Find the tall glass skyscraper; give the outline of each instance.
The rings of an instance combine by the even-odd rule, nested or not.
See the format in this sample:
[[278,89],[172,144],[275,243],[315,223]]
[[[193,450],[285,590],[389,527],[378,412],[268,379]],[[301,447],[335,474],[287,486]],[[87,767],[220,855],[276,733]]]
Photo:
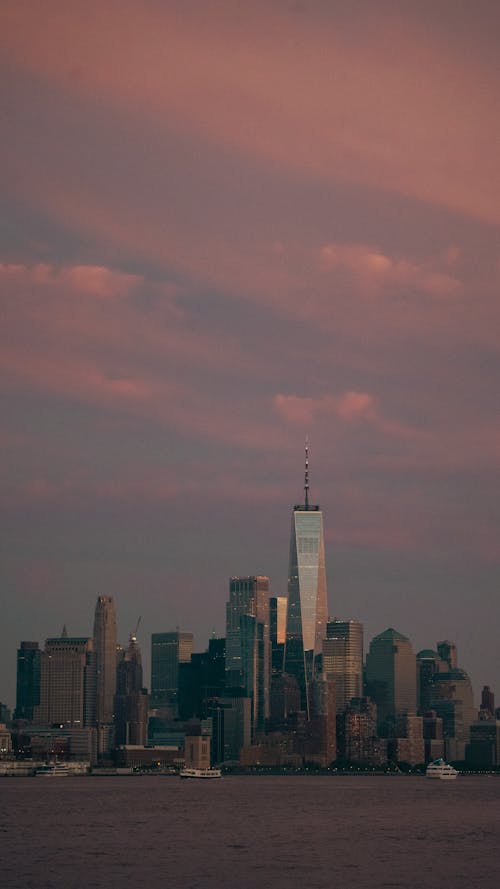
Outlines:
[[261,575],[240,577],[231,577],[229,584],[229,598],[226,608],[226,688],[243,688],[252,700],[252,718],[253,732],[264,731],[265,721],[269,715],[270,647],[269,618],[269,577]]
[[309,460],[308,445],[306,444],[304,504],[294,506],[292,515],[289,564],[287,625],[284,664],[284,672],[296,677],[301,693],[301,707],[309,717],[309,695],[308,684],[313,679],[316,656],[321,655],[328,614],[323,527],[323,517],[319,505],[309,505]]
[[388,737],[393,732],[397,716],[401,715],[414,716],[416,712],[417,700],[416,677],[416,658],[410,640],[405,636],[391,627],[372,639],[366,659],[366,679],[368,695],[377,703],[378,730]]
[[190,663],[193,650],[193,633],[176,631],[171,632],[153,633],[151,637],[152,646],[151,651],[151,707],[156,708],[170,708],[173,718],[177,717],[178,713],[179,679],[179,664]]
[[38,642],[22,641],[17,653],[17,690],[15,718],[29,721],[33,721],[34,709],[40,704],[40,660],[41,654]]

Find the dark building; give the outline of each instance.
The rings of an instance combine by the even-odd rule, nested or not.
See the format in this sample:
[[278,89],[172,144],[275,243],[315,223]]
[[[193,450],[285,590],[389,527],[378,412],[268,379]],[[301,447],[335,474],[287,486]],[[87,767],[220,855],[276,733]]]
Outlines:
[[226,607],[226,688],[243,689],[245,696],[251,698],[252,734],[264,731],[269,712],[270,652],[269,617],[269,578],[262,575],[231,577],[229,583],[229,597]]
[[113,722],[114,697],[116,692],[116,666],[117,632],[115,607],[112,596],[99,596],[95,607],[93,640],[96,668],[96,695],[95,718],[98,726],[111,726]]
[[428,711],[431,707],[431,703],[433,695],[433,685],[436,674],[448,667],[441,659],[437,652],[430,649],[424,649],[417,653],[417,689],[418,711],[421,715]]
[[439,657],[448,665],[448,669],[451,670],[457,668],[458,664],[457,657],[457,651],[456,644],[447,640],[445,640],[437,643],[437,649]]
[[283,664],[286,635],[286,624],[287,602],[286,597],[270,597],[269,601],[270,623],[271,659],[271,670],[272,674],[281,673],[283,669]]
[[[449,663],[456,663],[456,649],[453,645],[453,657],[446,659],[446,672],[440,672],[435,675],[432,687],[431,707],[443,721],[443,733],[446,744],[446,758],[452,760],[463,760],[465,756],[465,747],[470,739],[470,728],[477,716],[477,712],[474,706],[473,692],[470,678],[465,671],[456,667],[449,667]],[[438,650],[440,646],[446,643],[439,643]]]
[[178,714],[179,678],[179,664],[190,663],[193,647],[193,633],[176,631],[175,632],[157,633],[152,634],[151,665],[151,708],[166,708],[174,719]]
[[274,731],[285,729],[291,714],[296,713],[301,710],[301,695],[299,686],[296,677],[285,673],[277,674],[272,675],[270,699],[270,729]]
[[17,652],[17,682],[16,705],[14,719],[32,722],[34,717],[34,708],[40,705],[40,660],[41,654],[38,642],[22,641]]
[[425,762],[428,763],[445,755],[445,746],[443,732],[443,721],[434,710],[430,710],[423,713],[422,720],[422,727],[424,743],[424,750]]
[[495,704],[494,693],[490,690],[489,686],[484,686],[482,690],[481,700],[481,704],[480,709],[494,718],[495,712]]
[[307,727],[307,734],[304,752],[305,758],[322,766],[326,767],[336,760],[336,716],[335,681],[318,677],[311,681],[309,689],[310,695],[310,717]]
[[114,705],[115,713],[115,745],[145,745],[147,741],[148,715],[148,694],[143,685],[142,658],[135,634],[130,634],[128,648],[119,654],[116,672],[116,692]]
[[377,703],[378,727],[379,734],[389,737],[394,735],[396,717],[401,714],[414,715],[416,711],[416,660],[410,641],[407,637],[391,628],[372,639],[366,661],[366,693]]
[[225,639],[213,637],[209,640],[208,651],[201,653],[193,653],[189,663],[179,663],[179,717],[185,720],[194,718],[205,719],[208,715],[208,710],[212,703],[219,698],[225,688]]
[[466,746],[466,759],[468,764],[474,768],[481,769],[490,769],[495,768],[500,765],[500,721],[493,718],[483,718],[473,723],[470,728],[470,741]]

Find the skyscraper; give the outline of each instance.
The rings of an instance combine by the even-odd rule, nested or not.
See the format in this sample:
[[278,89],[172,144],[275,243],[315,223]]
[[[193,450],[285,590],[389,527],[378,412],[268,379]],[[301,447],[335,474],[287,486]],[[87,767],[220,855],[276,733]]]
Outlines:
[[151,665],[151,707],[156,708],[169,708],[173,717],[178,716],[179,672],[179,664],[190,662],[193,649],[193,633],[175,631],[174,632],[158,633],[152,634]]
[[352,698],[361,698],[363,688],[363,626],[359,621],[355,620],[342,621],[338,620],[329,620],[326,626],[326,638],[323,643],[323,652],[322,667],[324,675],[335,681],[337,713],[342,713]]
[[95,658],[93,650],[93,640],[85,637],[69,637],[65,631],[61,636],[46,639],[45,649],[41,654],[40,704],[35,717],[44,725],[57,724],[81,728],[94,725],[95,718],[96,683]]
[[40,659],[41,653],[37,642],[21,641],[17,654],[17,685],[15,719],[33,721],[34,709],[40,702]]
[[114,698],[116,691],[116,666],[117,634],[115,609],[112,597],[104,596],[99,596],[96,603],[94,625],[94,647],[96,662],[96,718],[97,726],[113,724]]
[[135,633],[130,633],[128,648],[121,652],[117,664],[117,690],[115,698],[115,745],[145,745],[147,740],[148,694],[143,685],[142,658]]
[[284,664],[284,671],[296,677],[301,693],[301,707],[309,718],[309,701],[308,684],[313,678],[316,657],[321,654],[328,613],[322,512],[319,505],[309,505],[309,448],[306,442],[305,464],[304,505],[294,505],[292,516],[289,562],[287,625]]
[[416,658],[410,641],[407,637],[390,627],[371,641],[366,660],[366,670],[367,692],[377,705],[379,731],[387,735],[395,732],[396,718],[399,714],[415,715],[417,703],[416,674]]
[[271,664],[271,670],[273,674],[283,672],[283,661],[286,636],[286,623],[287,601],[287,597],[270,597],[269,601],[270,617]]
[[244,689],[248,697],[252,698],[252,723],[254,731],[264,731],[265,721],[269,715],[270,647],[269,618],[269,577],[260,576],[232,577],[229,583],[229,598],[226,608],[226,687]]

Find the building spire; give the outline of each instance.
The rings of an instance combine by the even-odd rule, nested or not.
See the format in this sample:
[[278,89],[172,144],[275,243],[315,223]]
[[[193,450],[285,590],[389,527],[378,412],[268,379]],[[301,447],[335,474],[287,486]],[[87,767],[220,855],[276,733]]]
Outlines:
[[305,471],[304,482],[305,504],[305,509],[308,510],[309,508],[309,439],[306,434],[305,447]]

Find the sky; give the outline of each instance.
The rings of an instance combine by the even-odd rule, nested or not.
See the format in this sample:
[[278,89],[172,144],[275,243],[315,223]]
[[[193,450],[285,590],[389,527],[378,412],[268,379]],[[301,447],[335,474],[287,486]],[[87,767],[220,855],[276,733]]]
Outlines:
[[309,435],[311,499],[323,508],[330,615],[364,622],[365,643],[391,625],[411,638],[415,651],[451,638],[477,692],[487,683],[500,695],[499,600],[500,560],[500,224],[499,5],[496,1],[316,0],[140,0],[4,0],[0,13],[0,195],[1,591],[0,700],[14,705],[16,650],[21,639],[45,640],[66,625],[72,635],[90,635],[97,595],[115,597],[122,642],[142,615],[139,637],[148,671],[150,633],[178,628],[195,633],[195,650],[204,650],[211,632],[224,635],[228,577],[267,573],[274,596],[286,594],[291,506],[302,498],[305,435]]

